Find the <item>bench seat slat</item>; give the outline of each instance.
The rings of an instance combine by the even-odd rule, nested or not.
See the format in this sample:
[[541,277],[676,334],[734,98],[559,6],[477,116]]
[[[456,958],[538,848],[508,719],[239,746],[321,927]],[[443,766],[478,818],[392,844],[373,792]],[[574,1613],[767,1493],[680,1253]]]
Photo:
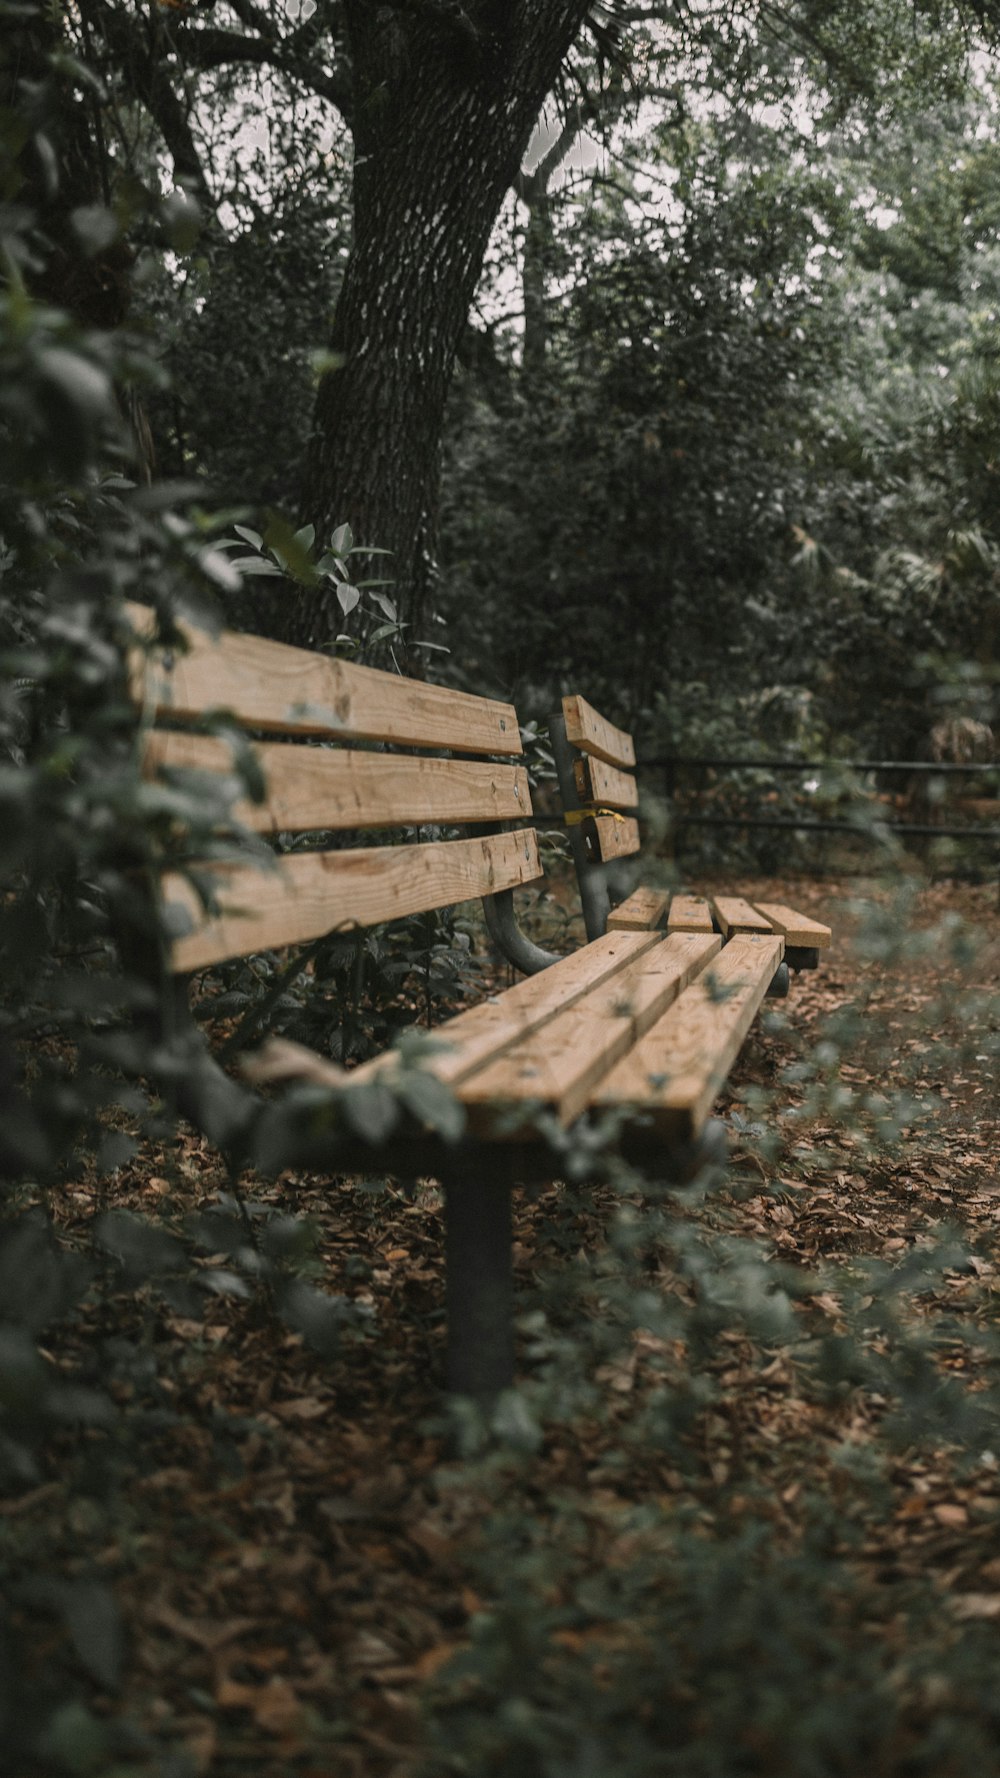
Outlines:
[[[608,934],[583,950],[572,953],[555,964],[455,1016],[428,1034],[442,1047],[423,1058],[420,1066],[453,1088],[478,1069],[526,1039],[597,986],[617,976],[627,965],[658,941],[655,933]],[[263,1046],[249,1061],[252,1077],[260,1080],[297,1078],[334,1086],[371,1081],[399,1067],[399,1053],[390,1049],[348,1073],[301,1045],[276,1039]]]
[[[516,819],[531,813],[529,781],[524,767],[474,760],[449,760],[274,742],[258,744],[252,749],[268,786],[266,801],[258,805],[242,797],[233,806],[233,816],[253,831],[269,833],[462,823]],[[156,730],[147,737],[143,768],[150,772],[160,767],[194,769],[233,778],[233,752],[222,738]]]
[[172,942],[171,963],[175,973],[187,973],[217,962],[261,950],[308,942],[332,931],[366,927],[489,894],[537,879],[541,875],[535,831],[529,830],[454,841],[330,852],[296,852],[276,859],[276,868],[216,865],[204,869],[217,882],[221,913],[206,915],[191,884],[178,872],[167,872],[161,884],[164,903],[190,922],[190,930]]
[[612,909],[607,921],[607,929],[620,931],[633,930],[652,930],[660,924],[670,899],[669,892],[641,885],[628,898]]
[[568,741],[583,753],[594,756],[613,766],[629,770],[636,764],[634,744],[630,735],[618,729],[603,717],[580,695],[572,695],[563,697],[562,708]]
[[595,1108],[629,1110],[648,1115],[654,1133],[666,1141],[689,1142],[699,1135],[783,956],[784,942],[780,936],[761,937],[737,936],[726,945],[706,973],[694,981],[598,1087],[590,1099]]
[[782,904],[757,900],[754,904],[758,911],[770,921],[774,930],[782,934],[788,947],[821,950],[829,947],[832,941],[831,928]]
[[651,1025],[722,946],[717,935],[680,935],[661,938],[610,981],[595,986],[576,1003],[545,1024],[538,1032],[466,1080],[459,1091],[474,1130],[488,1132],[500,1119],[502,1135],[511,1109],[541,1102],[567,1123],[584,1109],[591,1088]]
[[[522,749],[515,708],[499,701],[420,682],[250,635],[223,630],[217,638],[182,621],[178,626],[190,647],[167,662],[136,648],[130,658],[132,697],[141,708],[152,708],[157,715],[198,721],[211,711],[229,711],[249,727],[274,732],[375,740],[485,754],[518,755]],[[148,637],[156,633],[153,610],[130,602],[126,609],[139,636]]]
[[637,808],[639,800],[637,782],[634,776],[623,772],[599,759],[582,757],[574,762],[574,774],[578,795],[581,801],[624,811]]
[[767,934],[775,930],[772,923],[761,913],[755,910],[745,898],[737,896],[713,896],[712,903],[719,925],[725,937],[729,938],[736,934],[755,933]]
[[675,894],[671,902],[667,924],[668,930],[675,931],[710,932],[714,930],[711,911],[708,901],[701,897],[683,894]]

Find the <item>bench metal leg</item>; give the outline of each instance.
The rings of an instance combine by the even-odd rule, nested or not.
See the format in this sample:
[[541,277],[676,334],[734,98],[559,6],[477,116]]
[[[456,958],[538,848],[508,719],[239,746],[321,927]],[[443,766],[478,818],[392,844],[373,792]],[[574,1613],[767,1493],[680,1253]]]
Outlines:
[[782,962],[779,966],[767,990],[767,997],[783,998],[788,996],[790,983],[789,968],[788,963]]
[[790,969],[796,971],[817,969],[819,964],[819,948],[786,946],[785,958]]
[[514,1374],[512,1243],[512,1168],[508,1157],[468,1150],[450,1165],[445,1179],[447,1348],[446,1375],[448,1391],[487,1399],[513,1383]]

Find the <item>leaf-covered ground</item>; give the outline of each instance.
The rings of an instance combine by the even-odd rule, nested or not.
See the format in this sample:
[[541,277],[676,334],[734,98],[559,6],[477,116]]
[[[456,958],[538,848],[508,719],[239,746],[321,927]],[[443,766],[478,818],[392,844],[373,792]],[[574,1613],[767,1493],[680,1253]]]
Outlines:
[[[877,1487],[859,1479],[866,1447],[888,1408],[871,1388],[805,1389],[793,1354],[729,1329],[704,1364],[710,1388],[671,1448],[629,1434],[641,1398],[664,1376],[663,1340],[641,1333],[598,1373],[602,1409],[559,1425],[498,1484],[449,1454],[440,1412],[442,1258],[440,1197],[430,1182],[413,1197],[382,1183],[288,1176],[249,1195],[309,1214],[319,1228],[323,1284],[371,1306],[373,1332],[348,1335],[337,1358],[318,1359],[255,1299],[221,1294],[204,1320],[175,1313],[153,1292],[101,1298],[49,1350],[67,1370],[117,1353],[118,1430],[68,1434],[42,1457],[44,1480],[0,1504],[4,1538],[42,1569],[111,1581],[130,1634],[120,1692],[100,1692],[101,1648],[73,1650],[98,1685],[98,1712],[130,1717],[188,1756],[195,1774],[396,1778],[417,1772],[428,1743],[423,1707],[491,1610],[489,1566],[477,1557],[500,1498],[538,1532],[570,1512],[582,1530],[573,1561],[596,1576],[643,1561],[638,1509],[651,1504],[707,1541],[757,1524],[791,1552],[824,1521],[827,1546],[865,1587],[864,1630],[891,1651],[907,1586],[939,1586],[941,1631],[1000,1619],[1000,1440],[960,1453],[931,1439],[894,1445]],[[782,883],[782,896],[835,925],[837,942],[818,974],[799,976],[786,1003],[772,1003],[741,1056],[724,1109],[745,1137],[723,1189],[686,1213],[721,1236],[749,1235],[794,1271],[904,1258],[951,1228],[967,1252],[920,1293],[912,1315],[991,1326],[1000,1279],[996,1040],[1000,963],[995,887],[939,884],[916,895],[910,918],[918,943],[899,955],[899,916],[884,894],[885,920],[865,923],[861,955],[851,943],[859,924],[845,883]],[[149,1152],[100,1188],[101,1207],[158,1205],[171,1219],[216,1202],[229,1185],[207,1145],[188,1133],[171,1150]],[[583,1264],[605,1239],[602,1194],[571,1214],[559,1185],[518,1207],[516,1263],[528,1301],[538,1272]],[[601,1684],[631,1630],[579,1605],[551,1634],[556,1654]],[[926,1685],[903,1709],[908,1742],[885,1772],[926,1770],[912,1754],[939,1707]],[[933,1113],[871,1136],[888,1085],[936,1099]],[[68,1235],[84,1236],[98,1206],[96,1182],[83,1178],[61,1194],[55,1210]],[[948,922],[958,915],[985,937],[976,962],[964,972]],[[834,1287],[802,1305],[805,1320],[837,1330],[842,1305]],[[956,1341],[939,1363],[984,1382],[989,1364]],[[764,1090],[776,1095],[780,1144],[773,1148],[756,1133]],[[845,1115],[843,1089],[877,1103]],[[845,1007],[862,1008],[846,1041]],[[68,1632],[52,1619],[51,1642]]]

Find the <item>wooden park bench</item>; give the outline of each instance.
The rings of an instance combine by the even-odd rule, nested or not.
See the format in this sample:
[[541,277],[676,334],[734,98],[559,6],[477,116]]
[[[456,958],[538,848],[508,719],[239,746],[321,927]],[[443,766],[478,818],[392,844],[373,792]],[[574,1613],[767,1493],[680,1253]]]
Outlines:
[[[295,945],[482,897],[489,934],[526,978],[452,1018],[437,1030],[438,1048],[415,1065],[391,1051],[348,1072],[301,1046],[272,1039],[246,1071],[258,1082],[291,1082],[304,1153],[338,1168],[440,1178],[445,1196],[449,1387],[487,1396],[513,1380],[511,1187],[514,1180],[551,1178],[556,1164],[543,1130],[616,1112],[621,1148],[661,1174],[690,1170],[719,1147],[710,1107],[790,949],[815,950],[829,932],[781,907],[641,891],[599,914],[607,862],[638,846],[631,743],[580,700],[569,700],[563,762],[575,786],[565,814],[587,868],[582,882],[590,936],[585,945],[561,959],[531,942],[517,925],[513,892],[542,875],[516,713],[505,703],[415,681],[240,633],[206,634],[181,624],[184,649],[163,650],[151,610],[130,606],[138,643],[131,662],[132,696],[143,714],[147,772],[201,771],[234,780],[231,745],[204,730],[207,717],[226,713],[248,731],[267,792],[259,803],[240,796],[233,816],[259,836],[323,835],[328,843],[260,859],[165,868],[160,885],[169,967],[180,980],[234,958]],[[414,1106],[403,1075],[416,1066],[449,1089],[464,1109],[465,1135],[451,1142],[413,1116],[376,1141],[352,1134],[352,1120],[331,1115],[339,1100],[380,1084]],[[247,1094],[212,1064],[224,1093]],[[264,1120],[280,1113],[255,1099]]]

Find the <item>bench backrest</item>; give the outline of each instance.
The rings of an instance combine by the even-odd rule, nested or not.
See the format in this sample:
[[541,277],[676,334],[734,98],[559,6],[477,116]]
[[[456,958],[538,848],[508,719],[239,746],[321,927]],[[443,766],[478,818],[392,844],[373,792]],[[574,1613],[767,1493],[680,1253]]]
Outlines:
[[579,696],[564,696],[561,711],[550,719],[550,734],[579,885],[587,936],[592,940],[603,934],[612,918],[611,899],[606,866],[641,849],[639,827],[634,814],[639,798],[635,775],[635,750],[632,736],[616,727]]
[[184,652],[148,646],[156,631],[155,614],[145,606],[127,607],[139,641],[130,662],[131,691],[148,724],[146,765],[232,774],[232,752],[223,738],[196,732],[213,715],[227,714],[258,739],[252,743],[268,790],[260,805],[244,799],[233,811],[246,826],[262,834],[346,833],[408,829],[404,842],[284,852],[271,868],[213,863],[203,866],[218,909],[208,913],[191,881],[180,871],[165,872],[161,888],[174,937],[170,964],[178,974],[269,948],[310,942],[334,931],[365,927],[515,887],[542,875],[533,828],[448,839],[414,837],[413,829],[508,823],[532,814],[527,772],[512,761],[523,751],[514,707],[248,635],[224,631],[215,636],[182,622]]

